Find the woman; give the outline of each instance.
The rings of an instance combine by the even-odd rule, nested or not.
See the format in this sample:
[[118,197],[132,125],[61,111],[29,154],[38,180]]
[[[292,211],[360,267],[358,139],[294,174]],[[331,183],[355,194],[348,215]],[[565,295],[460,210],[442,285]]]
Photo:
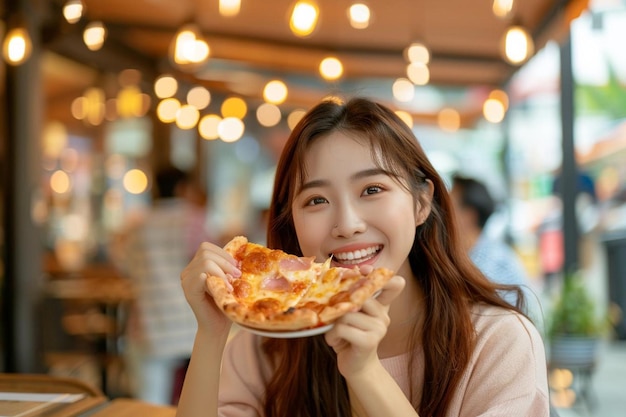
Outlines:
[[345,314],[326,335],[297,339],[263,339],[241,330],[224,350],[230,325],[205,290],[204,282],[207,274],[228,278],[240,275],[231,256],[212,244],[203,244],[181,275],[183,289],[199,323],[193,354],[178,410],[178,416],[413,416],[547,416],[549,407],[545,355],[540,335],[519,308],[505,303],[495,292],[513,288],[490,283],[473,265],[460,245],[447,189],[408,127],[389,109],[369,100],[356,97],[344,104],[326,100],[310,110],[294,129],[284,149],[277,168],[268,227],[267,246],[302,256],[314,256],[321,262],[332,253],[335,266],[386,267],[397,272],[377,298],[368,300],[360,311]]

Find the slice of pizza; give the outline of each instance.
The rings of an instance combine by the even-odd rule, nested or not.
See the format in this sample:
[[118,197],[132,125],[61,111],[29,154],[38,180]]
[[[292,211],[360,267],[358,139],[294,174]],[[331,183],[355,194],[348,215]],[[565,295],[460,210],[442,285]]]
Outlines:
[[222,278],[214,276],[207,277],[207,286],[217,305],[232,320],[244,326],[273,331],[289,331],[307,329],[329,324],[349,311],[357,310],[393,276],[393,272],[384,268],[378,268],[366,275],[361,273],[358,267],[350,268],[332,267],[329,260],[323,263],[315,262],[314,257],[300,257],[250,242],[244,236],[236,236],[225,246],[225,250],[231,254],[237,262],[242,273],[241,277],[231,279],[232,292]]

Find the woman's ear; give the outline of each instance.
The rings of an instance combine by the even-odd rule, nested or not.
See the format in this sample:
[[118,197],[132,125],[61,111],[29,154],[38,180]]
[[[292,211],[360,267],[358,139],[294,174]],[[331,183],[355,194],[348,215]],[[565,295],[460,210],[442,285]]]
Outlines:
[[426,180],[427,189],[421,195],[416,205],[416,211],[415,215],[416,223],[416,227],[424,223],[430,214],[432,207],[432,201],[434,193],[434,185],[431,180],[427,179]]

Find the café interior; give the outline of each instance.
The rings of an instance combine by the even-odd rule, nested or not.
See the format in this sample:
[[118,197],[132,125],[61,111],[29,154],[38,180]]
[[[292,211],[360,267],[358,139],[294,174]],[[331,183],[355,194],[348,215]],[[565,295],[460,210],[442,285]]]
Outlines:
[[[613,57],[616,20],[624,24],[626,3],[619,0],[397,0],[381,2],[350,0],[132,0],[0,0],[2,49],[0,95],[2,221],[0,273],[2,320],[0,373],[78,375],[96,386],[108,397],[123,396],[123,347],[125,310],[133,303],[133,285],[115,265],[112,242],[128,220],[140,217],[150,206],[153,175],[158,166],[170,163],[191,174],[208,197],[206,222],[217,243],[237,233],[264,236],[258,215],[267,207],[274,167],[284,141],[303,113],[317,102],[330,97],[369,96],[390,106],[413,130],[444,177],[463,168],[487,181],[502,202],[506,231],[540,290],[545,284],[537,234],[554,208],[551,181],[557,171],[562,179],[560,229],[563,235],[561,268],[607,262],[589,259],[578,248],[589,232],[578,227],[576,175],[583,168],[597,183],[597,199],[606,209],[598,223],[603,233],[623,233],[626,141],[626,78],[604,67],[605,81],[586,83],[576,65],[581,62],[579,47],[584,44],[624,70],[624,61]],[[84,370],[84,361],[94,364],[95,376]],[[624,299],[612,300],[602,300],[626,308]]]

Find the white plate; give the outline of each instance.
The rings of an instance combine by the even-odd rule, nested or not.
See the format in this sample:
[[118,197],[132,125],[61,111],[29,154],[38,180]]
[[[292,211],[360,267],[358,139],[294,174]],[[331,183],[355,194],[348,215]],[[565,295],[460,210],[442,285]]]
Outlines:
[[272,338],[297,338],[313,336],[325,333],[329,330],[335,325],[332,324],[314,328],[295,331],[273,331],[257,329],[245,326],[239,325],[244,330],[257,335]]

